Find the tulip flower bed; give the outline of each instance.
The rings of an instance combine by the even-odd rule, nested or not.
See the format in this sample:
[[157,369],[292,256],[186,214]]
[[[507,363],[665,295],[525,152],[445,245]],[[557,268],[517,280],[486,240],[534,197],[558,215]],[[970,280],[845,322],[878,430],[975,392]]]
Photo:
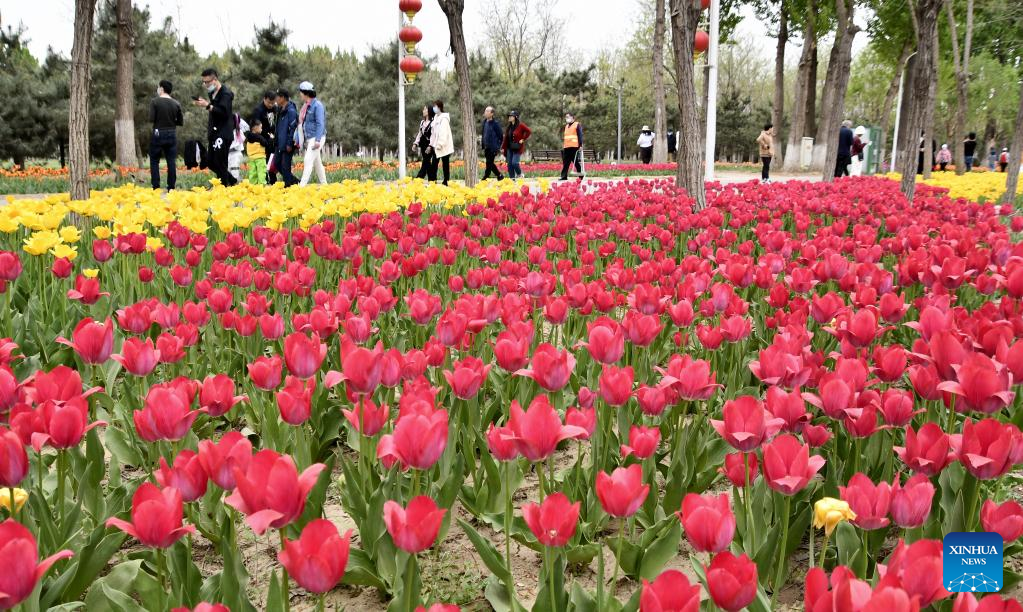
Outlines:
[[[710,185],[704,211],[669,181],[635,181],[581,188],[574,182],[542,192],[350,184],[282,191],[244,186],[160,197],[132,186],[98,193],[85,203],[56,196],[0,211],[0,514],[0,609],[246,610],[267,609],[629,611],[766,610],[1020,610],[1023,435],[1018,381],[1023,381],[1023,224],[998,207],[947,198],[946,191],[923,185],[910,205],[887,178],[855,178],[831,183]],[[942,536],[948,531],[996,531],[1004,541],[1006,567],[1001,592],[954,595],[942,587]]]
[[[942,172],[938,171],[933,172],[930,179],[924,180],[920,176],[916,179],[920,183],[948,190],[949,196],[955,198],[963,198],[973,201],[988,201],[997,202],[1005,192],[1006,186],[1006,174],[997,172],[991,172],[984,169],[977,169],[969,173],[958,175],[954,171]],[[896,181],[900,180],[901,175],[897,173],[892,173],[886,176]]]

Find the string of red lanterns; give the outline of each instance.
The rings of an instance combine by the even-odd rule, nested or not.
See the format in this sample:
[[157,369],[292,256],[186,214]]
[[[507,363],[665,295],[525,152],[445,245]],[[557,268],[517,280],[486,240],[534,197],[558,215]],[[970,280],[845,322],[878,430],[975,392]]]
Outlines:
[[409,23],[400,29],[398,37],[400,42],[404,45],[405,51],[399,63],[400,70],[404,73],[406,81],[410,84],[414,83],[418,74],[425,69],[425,62],[415,54],[417,45],[423,38],[423,32],[411,24],[415,16],[423,7],[422,0],[399,0],[399,10],[408,18]]

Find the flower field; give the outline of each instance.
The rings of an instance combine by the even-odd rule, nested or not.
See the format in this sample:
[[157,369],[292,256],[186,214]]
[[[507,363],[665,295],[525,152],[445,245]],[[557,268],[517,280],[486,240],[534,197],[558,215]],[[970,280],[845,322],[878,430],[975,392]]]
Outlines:
[[[635,611],[1018,611],[1023,564],[1023,411],[1017,382],[1023,381],[1023,221],[1007,208],[950,197],[942,187],[920,186],[916,202],[907,203],[892,180],[865,177],[835,181],[711,186],[703,211],[668,179],[504,191],[502,185],[444,188],[356,181],[290,190],[249,186],[159,194],[130,186],[98,191],[85,203],[54,196],[0,206],[0,536],[0,610],[144,610]],[[942,581],[942,535],[957,531],[991,531],[1002,536],[1006,565],[999,593],[949,593]]]
[[[951,171],[945,172],[933,171],[930,179],[924,180],[918,177],[918,182],[947,190],[950,197],[957,198],[963,198],[973,201],[986,201],[997,202],[1005,192],[1006,182],[1006,173],[992,172],[985,169],[978,169],[960,176]],[[898,181],[902,176],[897,173],[890,173],[888,177]]]

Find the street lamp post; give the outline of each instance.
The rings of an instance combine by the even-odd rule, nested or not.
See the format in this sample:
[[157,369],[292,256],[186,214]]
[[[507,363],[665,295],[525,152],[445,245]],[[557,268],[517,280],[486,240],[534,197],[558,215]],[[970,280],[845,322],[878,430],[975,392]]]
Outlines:
[[624,83],[624,80],[620,80],[618,84],[617,115],[617,163],[621,165],[622,159],[622,99]]
[[710,0],[710,7],[709,47],[707,56],[708,68],[708,94],[706,118],[707,124],[706,134],[705,167],[705,180],[710,181],[714,180],[714,171],[716,139],[716,124],[718,63],[720,0]]
[[[399,180],[405,179],[407,175],[406,142],[405,81],[404,72],[402,68],[402,61],[404,57],[404,51],[400,43],[398,46],[398,156],[399,160],[398,171]],[[402,11],[399,10],[399,32],[404,28],[404,17]]]

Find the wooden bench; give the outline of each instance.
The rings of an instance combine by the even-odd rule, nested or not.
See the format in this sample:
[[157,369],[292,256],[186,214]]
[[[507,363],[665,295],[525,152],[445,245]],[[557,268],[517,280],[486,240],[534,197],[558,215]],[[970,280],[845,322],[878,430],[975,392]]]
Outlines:
[[[537,162],[544,162],[561,161],[563,152],[559,149],[555,150],[541,149],[534,149],[530,151],[532,161]],[[591,150],[583,149],[582,154],[585,163],[596,163],[598,160],[597,155],[595,150]]]

